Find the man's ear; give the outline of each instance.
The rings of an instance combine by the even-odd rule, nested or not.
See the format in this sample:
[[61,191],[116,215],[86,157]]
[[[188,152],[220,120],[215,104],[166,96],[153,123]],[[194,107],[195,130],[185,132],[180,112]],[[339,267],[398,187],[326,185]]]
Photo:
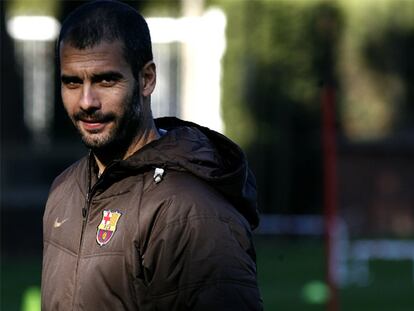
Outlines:
[[155,87],[156,83],[156,67],[154,61],[150,61],[144,65],[141,71],[141,75],[140,78],[142,82],[142,87],[141,91],[143,97],[147,97],[151,95]]

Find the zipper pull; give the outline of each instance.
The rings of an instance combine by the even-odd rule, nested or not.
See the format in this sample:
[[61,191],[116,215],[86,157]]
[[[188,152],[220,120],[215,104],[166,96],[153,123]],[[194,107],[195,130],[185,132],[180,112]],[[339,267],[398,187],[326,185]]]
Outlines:
[[155,170],[153,178],[156,184],[157,184],[162,181],[162,178],[164,174],[164,169],[160,168],[155,168]]

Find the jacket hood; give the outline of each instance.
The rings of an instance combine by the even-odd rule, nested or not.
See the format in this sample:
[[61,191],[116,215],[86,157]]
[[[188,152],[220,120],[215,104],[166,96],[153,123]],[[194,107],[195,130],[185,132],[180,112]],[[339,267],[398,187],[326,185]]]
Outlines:
[[172,117],[155,119],[156,127],[167,131],[161,138],[148,144],[133,155],[119,164],[130,169],[142,169],[146,167],[155,167],[164,169],[168,175],[168,170],[187,171],[205,181],[227,198],[248,221],[252,228],[257,228],[259,221],[257,208],[256,185],[255,178],[248,166],[246,157],[241,149],[234,143],[223,135],[207,128],[194,123],[185,121]]

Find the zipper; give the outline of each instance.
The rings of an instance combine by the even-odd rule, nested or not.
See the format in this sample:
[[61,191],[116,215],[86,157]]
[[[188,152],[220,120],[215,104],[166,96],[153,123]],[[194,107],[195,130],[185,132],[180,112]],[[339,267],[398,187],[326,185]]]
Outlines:
[[95,184],[91,188],[91,174],[89,170],[89,179],[88,192],[87,192],[84,206],[82,209],[82,226],[80,239],[78,251],[76,264],[75,271],[75,283],[73,296],[72,303],[72,310],[74,310],[75,301],[77,297],[76,288],[77,290],[77,285],[79,277],[79,263],[81,256],[82,249],[85,229],[88,221],[91,201],[94,194],[99,186],[102,182],[104,176],[107,172],[110,167],[114,166],[113,162],[112,165],[109,165],[98,179]]
[[82,209],[82,216],[83,220],[82,225],[81,236],[79,245],[78,254],[80,255],[82,247],[83,241],[83,237],[87,222],[89,214],[90,200],[91,195],[90,192],[88,192],[86,198],[84,207]]
[[91,199],[90,201],[91,195],[92,197],[91,192],[88,192],[86,196],[84,207],[82,209],[82,226],[80,239],[77,257],[75,271],[75,280],[73,296],[72,303],[72,310],[74,310],[75,302],[75,301],[77,297],[77,289],[78,285],[77,285],[79,278],[79,261],[80,261],[83,242],[85,229],[87,224],[89,214],[89,210]]
[[83,208],[82,209],[82,218],[83,218],[81,234],[78,252],[78,257],[77,268],[82,249],[84,234],[84,233],[88,219],[92,194],[91,192],[88,192],[86,196],[85,204]]

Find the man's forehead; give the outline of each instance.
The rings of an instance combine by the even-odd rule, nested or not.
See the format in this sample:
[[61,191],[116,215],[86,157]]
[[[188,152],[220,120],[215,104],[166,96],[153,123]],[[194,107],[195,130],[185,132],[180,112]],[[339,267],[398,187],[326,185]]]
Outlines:
[[107,50],[119,52],[123,52],[124,48],[124,44],[122,41],[118,40],[106,41],[108,40],[102,40],[98,42],[85,46],[79,46],[75,43],[70,41],[71,40],[63,40],[59,45],[59,53],[61,56],[63,51],[64,52],[69,53],[67,52],[73,53],[77,51],[81,52],[82,51],[103,51]]
[[66,63],[87,62],[101,62],[105,61],[120,65],[125,65],[126,63],[123,51],[123,44],[119,40],[111,42],[103,41],[90,47],[84,48],[79,48],[69,42],[62,42],[60,46],[60,58],[61,66]]

